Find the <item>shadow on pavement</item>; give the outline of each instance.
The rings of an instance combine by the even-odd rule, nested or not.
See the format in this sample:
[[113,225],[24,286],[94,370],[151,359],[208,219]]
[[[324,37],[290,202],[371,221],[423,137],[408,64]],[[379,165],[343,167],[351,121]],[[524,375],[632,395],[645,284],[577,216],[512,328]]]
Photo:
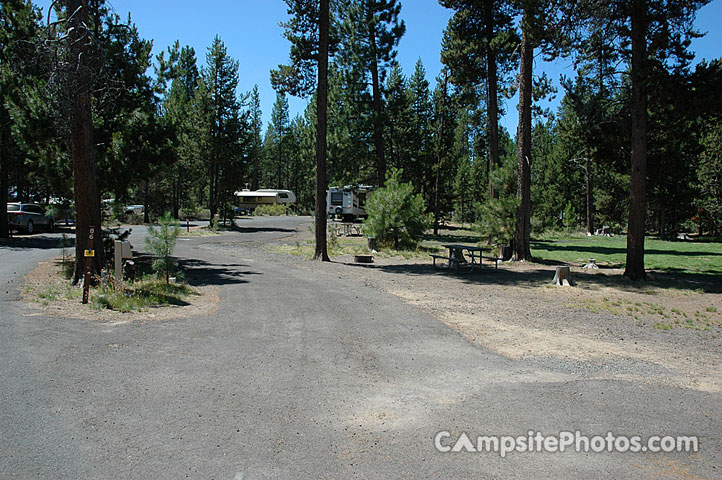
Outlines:
[[[61,242],[63,238],[56,236],[51,236],[40,234],[35,234],[33,235],[15,235],[11,238],[5,239],[0,239],[0,249],[20,250],[27,249],[53,249],[62,248]],[[74,248],[74,236],[67,236],[67,243],[66,248]]]
[[259,227],[233,226],[228,231],[243,233],[249,233],[272,232],[276,232],[293,233],[297,230],[288,228],[268,227]]
[[245,277],[257,275],[261,273],[247,270],[239,270],[239,268],[248,266],[243,264],[215,264],[196,259],[180,259],[179,264],[183,269],[189,284],[193,286],[218,285],[240,284],[249,282]]

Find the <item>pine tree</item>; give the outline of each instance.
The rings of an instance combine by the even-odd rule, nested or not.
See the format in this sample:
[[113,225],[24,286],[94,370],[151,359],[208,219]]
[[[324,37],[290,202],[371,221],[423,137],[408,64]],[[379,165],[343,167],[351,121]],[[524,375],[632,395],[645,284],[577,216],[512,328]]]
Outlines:
[[361,70],[361,77],[365,79],[370,74],[373,126],[373,135],[378,185],[384,185],[387,162],[384,143],[384,102],[382,96],[382,84],[386,71],[396,54],[395,49],[405,31],[404,22],[399,19],[401,4],[396,0],[351,0],[347,9],[344,24],[345,42],[340,61],[351,69]]
[[249,110],[250,122],[249,158],[248,159],[250,172],[249,177],[251,181],[251,187],[254,191],[260,188],[261,171],[261,160],[263,143],[262,138],[262,114],[260,104],[260,98],[258,89],[258,85],[254,85],[250,98]]
[[32,81],[28,69],[34,54],[32,46],[35,44],[39,30],[39,13],[29,0],[9,0],[0,6],[0,210],[0,238],[8,238],[8,220],[6,215],[9,184],[11,173],[21,171],[22,158],[21,147],[13,136],[14,121],[9,110],[9,105],[14,103],[22,108],[28,107],[21,92],[24,85]]
[[[488,113],[487,128],[488,162],[493,169],[501,165],[499,150],[499,98],[498,93],[509,81],[509,75],[516,62],[516,58],[512,54],[517,44],[518,40],[513,24],[513,12],[508,1],[497,0],[439,0],[443,6],[453,9],[454,13],[444,34],[442,46],[442,61],[451,68],[452,81],[457,85],[471,89],[485,83],[486,108]],[[497,196],[491,181],[488,189],[492,199]]]
[[646,278],[644,266],[644,246],[645,238],[648,138],[648,85],[654,74],[653,65],[666,66],[688,62],[690,57],[688,50],[689,39],[699,35],[692,27],[695,14],[709,0],[628,0],[610,3],[602,3],[589,0],[575,3],[568,16],[576,20],[576,45],[587,41],[589,31],[595,31],[590,27],[602,28],[612,33],[617,42],[612,45],[629,66],[629,80],[631,84],[631,174],[626,266],[624,275],[634,281]]
[[408,140],[411,134],[410,119],[411,115],[410,104],[410,97],[408,89],[408,83],[398,63],[394,63],[387,78],[384,90],[386,95],[386,110],[387,126],[386,130],[388,150],[387,158],[391,167],[399,169],[408,168],[410,155]]
[[410,136],[407,141],[410,149],[409,166],[406,178],[411,179],[417,191],[423,194],[427,205],[433,204],[431,196],[433,191],[432,185],[428,183],[433,179],[433,167],[434,161],[431,126],[432,114],[432,107],[429,83],[426,79],[426,71],[421,60],[418,59],[413,73],[409,81],[410,115]]
[[[241,139],[244,133],[240,102],[236,94],[238,83],[238,62],[228,56],[226,48],[220,37],[216,36],[206,58],[206,65],[201,74],[201,85],[195,97],[202,96],[196,104],[200,118],[200,136],[205,136],[203,143],[209,147],[206,153],[206,165],[208,177],[208,203],[212,222],[218,212],[227,213],[222,208],[227,206],[230,188],[229,177],[234,173],[238,173],[238,165],[241,160]],[[234,180],[239,183],[240,178]]]
[[288,104],[284,91],[278,91],[271,115],[271,122],[268,128],[268,134],[272,134],[273,146],[273,150],[272,154],[275,175],[274,184],[277,188],[286,188],[288,176],[288,161],[287,150],[290,122]]

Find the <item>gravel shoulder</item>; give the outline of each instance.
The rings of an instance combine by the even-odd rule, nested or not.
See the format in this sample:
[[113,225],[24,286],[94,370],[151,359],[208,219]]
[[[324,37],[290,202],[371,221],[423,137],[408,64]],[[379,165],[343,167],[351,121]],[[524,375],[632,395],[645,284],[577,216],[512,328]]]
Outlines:
[[[554,287],[549,284],[554,275],[554,266],[531,263],[502,263],[496,271],[493,264],[485,264],[482,273],[456,274],[435,270],[428,259],[376,258],[374,265],[355,264],[352,254],[335,257],[330,264],[309,261],[297,256],[276,255],[276,261],[331,271],[341,280],[358,282],[392,295],[432,315],[473,343],[513,359],[523,359],[538,366],[595,379],[623,379],[658,385],[666,385],[712,392],[722,392],[722,294],[704,293],[694,285],[680,285],[676,288],[661,288],[651,283],[635,286],[620,280],[622,271],[613,269],[587,270],[572,268],[576,287]],[[279,240],[278,244],[289,245],[310,240],[310,232],[300,231],[295,235]]]

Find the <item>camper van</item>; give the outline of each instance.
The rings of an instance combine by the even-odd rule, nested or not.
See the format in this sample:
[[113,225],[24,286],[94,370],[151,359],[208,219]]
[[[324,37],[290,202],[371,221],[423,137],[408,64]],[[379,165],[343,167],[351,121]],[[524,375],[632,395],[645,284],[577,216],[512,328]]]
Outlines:
[[340,217],[342,221],[352,221],[368,217],[365,208],[367,196],[376,187],[365,185],[348,185],[343,187],[330,187],[327,193],[327,214],[331,217],[335,216]]
[[296,197],[294,193],[288,190],[262,189],[252,191],[245,189],[234,193],[237,199],[237,206],[239,211],[250,213],[260,205],[270,205],[279,204],[290,205],[296,203]]

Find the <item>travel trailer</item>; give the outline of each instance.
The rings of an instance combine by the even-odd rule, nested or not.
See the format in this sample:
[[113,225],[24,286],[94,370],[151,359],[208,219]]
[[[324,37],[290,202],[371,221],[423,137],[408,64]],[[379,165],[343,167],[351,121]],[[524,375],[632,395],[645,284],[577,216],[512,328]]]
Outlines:
[[367,217],[365,206],[368,194],[372,192],[375,187],[366,185],[349,185],[342,187],[330,187],[327,193],[327,214],[331,217],[340,217],[342,221],[353,221],[358,219],[362,219]]
[[234,192],[237,199],[237,208],[242,212],[251,212],[260,205],[270,205],[279,204],[290,205],[296,203],[296,197],[294,193],[288,190],[266,189],[260,189],[255,191],[245,190]]

